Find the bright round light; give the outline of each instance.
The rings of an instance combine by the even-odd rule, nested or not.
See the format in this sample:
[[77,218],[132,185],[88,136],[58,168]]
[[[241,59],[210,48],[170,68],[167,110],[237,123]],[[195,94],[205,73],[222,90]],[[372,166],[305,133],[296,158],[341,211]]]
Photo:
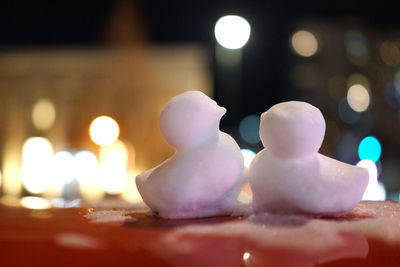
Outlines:
[[31,197],[24,197],[20,200],[20,204],[24,207],[30,209],[40,210],[41,209],[47,209],[51,207],[51,205],[49,201],[43,198],[39,197],[35,197],[29,196]]
[[110,117],[106,116],[100,116],[93,120],[90,126],[89,131],[92,141],[98,145],[102,146],[106,146],[111,144],[116,141],[119,135],[119,128],[118,124],[115,120]]
[[241,153],[244,159],[244,163],[245,167],[249,168],[252,161],[256,155],[257,154],[253,151],[248,149],[241,149]]
[[293,48],[296,53],[304,57],[308,57],[312,56],[317,52],[318,48],[318,42],[315,36],[311,32],[303,30],[300,30],[293,34],[292,38],[291,39],[291,43]]
[[53,103],[48,100],[39,100],[34,106],[32,112],[32,121],[35,127],[39,130],[45,131],[46,130],[50,129],[53,124],[54,124],[56,117],[56,111]]
[[70,152],[66,151],[59,151],[54,155],[53,160],[53,178],[55,179],[56,183],[61,185],[70,183],[74,178],[74,158],[73,156]]
[[380,157],[382,152],[381,145],[379,141],[376,137],[372,136],[368,136],[363,139],[360,143],[358,149],[358,153],[359,157],[361,160],[368,159],[374,161],[372,162],[376,162],[378,161]]
[[30,160],[34,160],[38,158],[44,158],[47,160],[52,158],[53,154],[53,147],[51,143],[48,139],[41,137],[30,137],[25,141],[22,150],[23,161]]
[[53,154],[53,149],[52,145],[48,139],[40,137],[31,137],[26,140],[23,146],[22,153],[22,161],[21,176],[22,182],[26,189],[30,192],[35,194],[44,192],[51,184],[51,169],[48,167],[51,166]]
[[357,112],[361,112],[365,111],[368,107],[370,102],[370,96],[368,91],[363,85],[359,84],[355,84],[349,88],[347,95],[347,100],[349,105],[353,110]]
[[98,179],[99,173],[99,166],[98,161],[96,157],[92,152],[86,151],[79,151],[74,157],[74,169],[75,177],[78,181],[79,183],[84,184],[89,184],[94,182]]
[[374,200],[378,186],[378,172],[377,167],[374,162],[368,159],[364,159],[357,163],[356,166],[361,167],[367,169],[369,175],[369,179],[367,187],[363,195],[362,200]]
[[223,17],[218,20],[215,26],[215,35],[216,39],[220,45],[226,48],[231,49],[237,49],[241,48],[246,44],[249,39],[251,30],[250,24],[243,18],[239,16],[232,15],[228,15]]

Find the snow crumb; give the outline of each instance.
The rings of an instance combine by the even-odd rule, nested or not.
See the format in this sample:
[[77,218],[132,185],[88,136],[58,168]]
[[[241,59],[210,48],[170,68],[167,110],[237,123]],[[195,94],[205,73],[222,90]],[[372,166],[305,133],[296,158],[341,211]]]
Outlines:
[[120,222],[131,221],[135,221],[136,219],[128,215],[131,211],[127,210],[101,210],[97,211],[94,211],[87,214],[84,217],[90,220],[91,223],[103,223]]

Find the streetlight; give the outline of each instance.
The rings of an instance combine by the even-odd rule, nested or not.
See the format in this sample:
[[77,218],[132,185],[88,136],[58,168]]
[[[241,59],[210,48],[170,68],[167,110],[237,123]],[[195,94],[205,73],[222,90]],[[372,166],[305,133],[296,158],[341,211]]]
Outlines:
[[215,37],[218,43],[222,46],[228,49],[240,49],[246,44],[249,39],[251,30],[250,24],[243,18],[239,16],[233,15],[229,15],[220,18],[217,22],[214,29]]
[[215,54],[216,56],[216,80],[220,98],[219,101],[223,106],[227,107],[230,111],[226,116],[226,122],[235,123],[229,126],[233,127],[240,118],[242,114],[241,99],[242,94],[241,81],[242,71],[241,67],[242,63],[242,49],[250,39],[251,27],[247,20],[237,15],[228,15],[222,17],[216,22],[214,30],[215,37],[217,42]]

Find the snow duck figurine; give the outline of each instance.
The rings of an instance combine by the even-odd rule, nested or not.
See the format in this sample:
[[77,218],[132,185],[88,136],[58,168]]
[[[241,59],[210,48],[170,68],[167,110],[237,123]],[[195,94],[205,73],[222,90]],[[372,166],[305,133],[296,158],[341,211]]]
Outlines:
[[257,154],[250,166],[249,173],[250,186],[253,192],[253,208],[256,212],[289,213],[305,213],[331,216],[340,214],[352,210],[360,201],[366,188],[369,177],[366,169],[346,164],[318,153],[325,134],[325,120],[319,109],[305,102],[290,101],[277,104],[261,115],[260,128],[260,137],[265,148]]
[[227,111],[203,93],[198,91],[188,91],[172,98],[162,111],[159,123],[161,134],[167,142],[176,149],[176,153],[160,165],[144,172],[136,177],[136,185],[144,201],[152,210],[156,214],[165,218],[193,218],[223,215],[230,215],[233,211],[239,193],[244,185],[244,165],[239,146],[231,136],[219,130],[220,119]]

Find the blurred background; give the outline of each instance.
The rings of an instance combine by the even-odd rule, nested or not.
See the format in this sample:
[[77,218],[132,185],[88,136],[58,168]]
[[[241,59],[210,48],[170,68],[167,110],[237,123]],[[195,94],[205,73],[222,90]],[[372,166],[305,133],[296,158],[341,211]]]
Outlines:
[[400,21],[395,7],[384,1],[337,1],[330,3],[311,1],[132,1],[126,0],[104,1],[33,1],[21,0],[0,2],[0,190],[3,203],[12,203],[21,197],[34,196],[53,201],[81,198],[91,201],[119,197],[131,202],[140,201],[134,182],[135,175],[160,163],[174,153],[173,149],[164,142],[158,130],[158,116],[163,107],[172,96],[188,90],[201,90],[229,110],[221,122],[221,129],[233,136],[242,148],[246,164],[263,148],[258,136],[259,115],[277,103],[290,100],[306,101],[318,107],[325,117],[327,126],[325,139],[320,152],[350,164],[366,167],[370,174],[370,186],[363,198],[399,200],[400,182],[400,144],[397,140],[400,130]]

